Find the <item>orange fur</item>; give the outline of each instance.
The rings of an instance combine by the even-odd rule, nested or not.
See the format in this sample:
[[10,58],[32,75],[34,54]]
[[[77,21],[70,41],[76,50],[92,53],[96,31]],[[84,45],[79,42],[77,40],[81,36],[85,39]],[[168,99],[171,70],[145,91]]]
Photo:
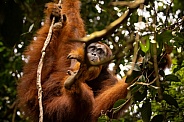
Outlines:
[[[80,4],[79,0],[63,0],[62,8],[60,13],[61,15],[65,14],[67,19],[61,30],[53,30],[52,38],[50,43],[46,50],[46,54],[44,59],[44,63],[42,73],[42,78],[43,96],[44,118],[44,122],[67,121],[85,121],[88,117],[92,109],[93,101],[92,93],[89,87],[82,83],[76,84],[76,88],[80,89],[80,95],[76,95],[75,92],[70,93],[70,92],[65,90],[63,86],[66,77],[68,76],[67,71],[71,69],[70,64],[71,66],[71,61],[67,59],[67,55],[71,52],[72,49],[75,49],[81,46],[82,48],[82,44],[80,43],[69,41],[72,39],[80,38],[85,36],[85,32],[84,25],[79,13],[80,9]],[[38,121],[39,114],[38,105],[38,100],[36,84],[36,75],[38,63],[40,59],[41,55],[41,51],[49,29],[51,21],[50,18],[53,11],[57,12],[59,8],[53,3],[48,3],[46,12],[45,22],[44,26],[37,32],[37,39],[30,44],[25,52],[25,54],[28,59],[28,63],[25,63],[23,71],[24,73],[20,83],[19,83],[17,88],[18,92],[18,96],[20,104],[19,105],[25,113],[26,115],[31,116],[32,120]],[[81,117],[76,114],[77,113],[84,113]],[[80,101],[83,103],[80,106]]]
[[[111,110],[114,104],[118,99],[122,99],[126,98],[128,90],[127,89],[127,88],[129,85],[125,83],[125,78],[117,82],[117,78],[110,74],[105,64],[104,66],[99,65],[101,66],[90,66],[90,67],[86,69],[86,67],[80,69],[80,70],[84,70],[83,72],[85,73],[77,80],[80,81],[80,78],[85,78],[86,83],[91,87],[94,93],[94,99],[95,99],[92,112],[92,121],[95,122],[96,122],[102,111],[105,112],[106,112],[109,110]],[[79,48],[81,49],[73,50],[70,54],[71,56],[77,59],[80,59],[81,63],[86,63],[82,61],[84,60],[84,48]],[[108,54],[109,58],[112,54],[111,50],[110,49],[106,44],[99,42],[99,44],[104,45],[105,49],[106,48],[108,52],[107,56]]]
[[[46,13],[45,22],[44,26],[37,32],[37,39],[30,44],[25,52],[25,56],[28,58],[28,62],[24,64],[23,73],[24,73],[20,83],[19,83],[17,88],[18,92],[19,105],[22,111],[34,121],[38,121],[39,117],[38,94],[37,96],[36,78],[37,68],[41,55],[41,51],[45,40],[48,33],[51,22],[51,16],[55,11],[54,15],[57,16],[60,14],[66,16],[66,22],[62,26],[62,28],[54,28],[51,41],[49,45],[46,50],[46,54],[44,59],[41,79],[42,83],[43,93],[43,102],[44,122],[95,122],[100,115],[101,110],[105,111],[111,108],[115,101],[121,98],[125,98],[127,91],[127,85],[122,82],[117,84],[117,79],[109,72],[106,65],[98,67],[93,67],[88,69],[84,69],[84,72],[72,86],[70,90],[65,89],[64,84],[65,80],[70,76],[66,71],[70,70],[74,71],[79,69],[80,63],[76,62],[77,61],[67,59],[67,56],[70,54],[71,50],[75,50],[79,49],[79,52],[76,54],[84,55],[82,43],[70,41],[72,39],[81,38],[85,36],[85,32],[84,25],[79,13],[80,9],[80,0],[63,0],[62,8],[60,11],[58,5],[51,3],[47,4],[48,9],[44,12]],[[106,46],[111,54],[113,54],[107,46]]]
[[102,114],[100,113],[103,112],[105,113],[109,110],[111,110],[114,104],[118,99],[122,99],[126,98],[128,90],[127,92],[128,83],[127,85],[124,80],[126,79],[121,80],[123,81],[119,81],[113,86],[104,91],[95,98],[95,100],[93,108],[92,114],[94,118],[92,119],[95,121],[97,121],[98,117]]

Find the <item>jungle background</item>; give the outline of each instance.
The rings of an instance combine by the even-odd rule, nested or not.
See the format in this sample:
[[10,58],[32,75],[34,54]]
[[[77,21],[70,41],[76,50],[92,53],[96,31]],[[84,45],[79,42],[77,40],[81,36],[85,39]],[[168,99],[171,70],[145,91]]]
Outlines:
[[[132,62],[135,63],[141,55],[142,59],[142,63],[134,65],[131,75],[129,75],[126,82],[133,82],[130,88],[130,92],[132,93],[127,100],[119,100],[114,106],[113,112],[117,111],[131,98],[132,104],[126,112],[126,113],[121,119],[109,119],[104,112],[99,119],[99,122],[111,121],[118,122],[143,122],[141,121],[148,122],[183,122],[184,118],[184,51],[184,1],[182,0],[139,0],[144,2],[137,6],[132,8],[125,21],[112,32],[104,38],[100,40],[109,45],[115,56],[112,64],[114,73],[118,75],[119,78],[123,77],[124,73],[126,74],[125,67]],[[36,32],[42,25],[44,13],[43,12],[45,3],[50,2],[49,0],[1,0],[0,3],[0,122],[25,122],[29,120],[23,118],[23,113],[21,113],[17,107],[16,94],[16,87],[22,74],[23,60],[25,59],[23,52],[26,47],[34,37]],[[127,9],[133,3],[128,3],[126,6],[121,4],[112,5],[112,1],[118,3],[118,0],[82,0],[81,11],[82,17],[85,23],[87,34],[104,29],[112,22],[119,18]],[[170,54],[172,61],[172,65],[170,69],[162,70],[167,60],[166,55]]]

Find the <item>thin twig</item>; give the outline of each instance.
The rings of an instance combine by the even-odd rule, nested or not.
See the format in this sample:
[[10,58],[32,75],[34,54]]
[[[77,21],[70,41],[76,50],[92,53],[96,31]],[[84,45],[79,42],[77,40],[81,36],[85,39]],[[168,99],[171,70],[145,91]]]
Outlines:
[[168,5],[166,9],[166,13],[165,26],[166,28],[168,26],[168,22],[169,12],[171,10],[171,6],[173,2],[173,0],[172,0],[169,5]]
[[[139,82],[135,82],[126,89],[129,89],[134,86],[136,85],[140,85],[149,86],[154,83],[155,83],[155,81],[159,78],[158,77],[154,78],[154,80],[149,83]],[[157,88],[158,90],[158,87],[154,87]]]
[[[49,32],[45,41],[43,47],[41,51],[41,57],[38,65],[37,74],[37,80],[36,84],[38,91],[38,95],[39,109],[39,113],[40,111],[39,116],[39,122],[43,122],[43,111],[42,96],[42,91],[43,93],[42,89],[41,80],[41,75],[43,64],[43,60],[45,56],[46,52],[46,49],[48,45],[50,42],[52,34],[52,29],[55,21],[55,17],[53,17],[51,25],[49,29]],[[60,0],[58,4],[61,4],[61,0]]]

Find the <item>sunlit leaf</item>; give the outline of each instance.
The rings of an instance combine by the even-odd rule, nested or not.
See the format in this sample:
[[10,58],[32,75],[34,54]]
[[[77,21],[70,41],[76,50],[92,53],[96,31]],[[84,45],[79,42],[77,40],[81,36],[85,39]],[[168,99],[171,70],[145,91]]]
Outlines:
[[109,117],[108,116],[103,114],[104,115],[102,115],[98,118],[98,122],[105,122],[109,121]]
[[144,40],[146,41],[146,44],[143,44],[141,40],[140,42],[140,46],[142,51],[145,53],[149,50],[150,44],[150,40],[148,39]]

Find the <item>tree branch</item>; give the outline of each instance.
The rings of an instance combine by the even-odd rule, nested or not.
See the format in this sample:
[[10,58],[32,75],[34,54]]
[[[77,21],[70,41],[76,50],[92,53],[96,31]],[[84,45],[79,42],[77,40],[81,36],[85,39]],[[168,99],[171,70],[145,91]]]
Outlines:
[[[137,58],[138,51],[139,45],[140,36],[139,35],[140,30],[138,30],[138,32],[136,34],[135,42],[134,51],[132,63],[131,69],[127,72],[127,75],[131,75],[135,65]],[[141,14],[138,19],[138,22],[142,22],[142,20],[143,16]],[[140,7],[139,8],[143,10],[144,6],[144,4],[140,4]]]
[[90,36],[86,36],[86,37],[80,39],[74,40],[73,41],[85,42],[86,44],[87,45],[88,45],[93,42],[96,42],[100,40],[104,37],[105,37],[113,32],[116,28],[120,26],[120,24],[121,24],[130,16],[128,16],[130,13],[128,8],[126,12],[125,10],[125,13],[119,18],[113,22],[108,26],[104,29],[103,30],[94,32],[95,33],[90,34]]
[[[73,41],[82,42],[86,43],[85,49],[86,51],[87,46],[92,43],[95,42],[99,41],[103,38],[106,37],[114,32],[116,28],[120,26],[124,21],[127,21],[127,19],[133,11],[134,10],[135,10],[135,8],[133,9],[127,9],[123,15],[114,21],[104,29],[100,31],[97,31],[93,33],[88,36],[78,39],[72,40]],[[65,81],[65,85],[64,85],[66,89],[70,89],[72,85],[73,84],[74,84],[76,79],[78,79],[82,72],[80,67],[78,72],[76,73],[78,74],[74,74],[68,77],[69,78]],[[115,52],[119,55],[114,55],[108,59],[105,60],[101,62],[92,64],[90,62],[90,65],[101,65],[111,61],[117,57],[121,57],[125,55],[123,54],[119,54],[119,51]],[[145,1],[143,0],[136,0],[134,3],[134,5],[138,6]],[[86,64],[81,63],[81,67],[82,66]],[[86,55],[84,59],[86,60]],[[130,1],[129,4],[132,4]]]
[[156,79],[156,85],[158,88],[158,98],[161,99],[163,98],[160,86],[159,75],[158,71],[159,71],[158,67],[157,56],[157,42],[156,37],[157,33],[156,28],[157,14],[155,9],[154,7],[155,13],[153,18],[153,22],[155,26],[154,27],[154,40],[152,41],[153,47],[153,58],[154,68]]
[[129,1],[131,2],[127,1],[123,1],[113,2],[110,4],[116,6],[118,5],[123,6],[128,6],[130,8],[137,8],[139,5],[144,3],[144,0],[137,0],[133,1]]

